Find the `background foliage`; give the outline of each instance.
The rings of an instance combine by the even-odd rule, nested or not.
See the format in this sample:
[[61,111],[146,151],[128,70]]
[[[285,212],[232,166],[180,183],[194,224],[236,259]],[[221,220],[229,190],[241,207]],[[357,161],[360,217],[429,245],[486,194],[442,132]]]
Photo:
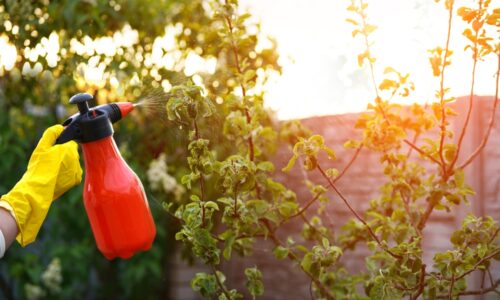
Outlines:
[[[0,163],[0,193],[6,193],[22,175],[31,152],[45,128],[55,123],[60,123],[76,109],[67,106],[68,97],[79,92],[93,93],[97,104],[113,101],[133,101],[145,95],[162,94],[164,80],[173,85],[186,82],[189,77],[183,71],[185,61],[190,53],[196,53],[199,57],[224,59],[227,54],[220,48],[216,28],[217,21],[211,17],[209,5],[200,1],[6,1],[0,4],[0,36],[17,49],[17,60],[12,67],[1,66],[0,75],[0,154],[3,158]],[[108,262],[97,252],[81,199],[81,186],[68,192],[53,206],[37,242],[24,249],[16,245],[9,251],[0,266],[0,289],[4,298],[11,299],[51,299],[58,297],[67,299],[164,298],[168,293],[168,257],[173,252],[172,239],[175,227],[160,203],[174,196],[163,192],[152,194],[146,183],[148,163],[162,152],[168,153],[169,169],[182,172],[186,167],[179,158],[187,155],[183,146],[187,139],[185,130],[178,130],[178,125],[167,122],[161,115],[152,123],[150,115],[137,113],[134,120],[125,120],[116,127],[115,138],[125,159],[145,182],[158,231],[156,241],[151,251],[137,255],[133,260]],[[227,90],[227,67],[217,65],[211,73],[199,72],[211,93]],[[278,69],[274,48],[258,52],[248,63],[263,68],[272,67]],[[153,51],[159,50],[162,58],[169,54],[172,65],[168,68],[152,63]],[[173,39],[173,46],[167,49],[154,46],[158,39],[167,36]],[[245,51],[250,52],[257,43],[256,34],[248,35]],[[34,56],[35,49],[44,49]],[[214,126],[222,126],[220,119]]]

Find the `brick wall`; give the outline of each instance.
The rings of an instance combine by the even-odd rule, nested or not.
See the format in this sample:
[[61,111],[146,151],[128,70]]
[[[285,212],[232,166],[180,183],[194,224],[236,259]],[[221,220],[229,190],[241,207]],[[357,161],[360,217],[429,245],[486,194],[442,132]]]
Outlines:
[[[479,215],[487,214],[500,221],[500,115],[497,111],[495,124],[488,143],[480,155],[466,170],[466,179],[476,192],[476,195],[470,198],[470,206],[462,205],[449,213],[437,211],[432,215],[424,232],[424,259],[427,265],[431,267],[433,254],[450,248],[449,235],[459,227],[462,219],[469,212]],[[268,249],[272,249],[269,241],[261,241],[256,244],[257,249],[252,257],[240,258],[235,257],[229,262],[223,262],[222,268],[227,275],[228,285],[245,290],[243,268],[257,266],[263,271],[264,277],[265,293],[262,299],[310,299],[309,288],[310,282],[297,266],[291,265],[288,261],[282,262],[276,261]],[[378,154],[367,151],[361,151],[360,155],[347,174],[337,183],[338,187],[349,200],[357,211],[361,212],[367,208],[370,200],[378,195],[378,189],[386,180],[381,171]],[[360,136],[361,132],[352,128],[358,114],[342,115],[309,118],[302,120],[304,124],[317,134],[323,135],[327,144],[333,147],[337,152],[338,160],[334,162],[323,162],[341,170],[353,156],[353,150],[345,150],[342,146],[346,140]],[[474,108],[469,127],[464,140],[459,162],[469,156],[481,141],[489,121],[492,107],[493,97],[475,97]],[[191,291],[189,283],[194,274],[202,270],[209,271],[199,263],[188,267],[177,255],[172,261],[172,267],[176,274],[171,280],[172,299],[201,299],[198,295]],[[293,189],[297,194],[299,202],[303,204],[310,199],[310,194],[301,182],[306,178],[318,183],[325,183],[316,172],[306,174],[296,165],[288,175],[277,171],[277,179]],[[335,229],[341,227],[352,215],[337,196],[329,192],[332,200],[328,212],[327,224]],[[353,252],[343,257],[342,262],[348,270],[354,271],[364,267],[364,258],[369,252],[364,247],[359,247]],[[451,121],[457,137],[462,126],[467,109],[467,100],[462,98],[452,105],[460,115]],[[277,170],[284,166],[290,157],[291,150],[287,147],[281,147],[274,159]],[[289,222],[282,231],[298,236],[300,231],[300,222]],[[478,275],[469,281],[470,288],[479,288],[480,280]],[[492,270],[494,278],[500,277],[500,269],[497,264]],[[476,299],[495,299],[492,296]],[[431,136],[439,133],[430,132]]]

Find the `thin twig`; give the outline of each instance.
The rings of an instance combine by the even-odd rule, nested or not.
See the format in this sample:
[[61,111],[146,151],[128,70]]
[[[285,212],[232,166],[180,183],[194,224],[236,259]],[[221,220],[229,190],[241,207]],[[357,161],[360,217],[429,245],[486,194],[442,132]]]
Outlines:
[[[412,141],[410,142],[415,146],[418,139],[420,136],[420,132],[416,132],[414,136]],[[407,159],[409,159],[412,153],[412,150],[415,148],[410,147],[408,150],[407,155]],[[426,102],[423,109],[426,111],[428,107],[428,102]]]
[[[458,296],[477,295],[481,295],[485,294],[489,292],[495,291],[498,293],[496,290],[500,284],[500,279],[498,279],[495,283],[491,283],[493,284],[489,287],[487,288],[478,289],[480,290],[464,291],[460,292],[452,296]],[[445,299],[449,298],[449,295],[439,295],[435,298],[440,299]]]
[[[311,274],[308,272],[301,266],[301,270],[313,281],[316,286],[320,289],[322,296],[329,300],[334,300],[335,298],[321,282]],[[270,232],[269,236],[276,246],[281,246],[283,245],[280,240],[276,237],[274,233]],[[298,263],[300,266],[300,260],[293,251],[289,251],[288,258],[293,261]],[[264,219],[264,223],[266,227],[270,230],[270,225]]]
[[493,282],[493,278],[489,268],[488,266],[487,271],[491,286],[495,285],[494,284]]
[[[415,134],[412,141],[410,142],[414,145],[415,145],[417,140],[420,135],[419,133],[415,133]],[[407,155],[406,154],[407,159],[409,159],[412,153],[413,148],[411,146],[408,150]]]
[[441,163],[436,159],[429,154],[425,152],[417,146],[407,139],[404,139],[403,142],[407,144],[409,146],[415,150],[420,154],[423,156],[427,157],[429,159],[440,166],[441,166]]
[[356,212],[343,195],[336,187],[330,178],[328,177],[319,164],[318,163],[317,167],[320,172],[323,176],[328,182],[332,188],[339,196],[341,198],[348,208],[359,221],[364,224],[367,229],[369,233],[372,237],[383,250],[393,257],[397,259],[403,258],[399,255],[395,254],[388,249],[384,246],[382,244],[371,228],[365,220]]
[[225,295],[228,300],[233,299],[230,296],[230,295],[226,288],[221,281],[217,273],[218,270],[214,267],[216,266],[212,266],[212,270],[216,279],[217,283],[222,291],[224,295]]
[[464,291],[457,294],[459,295],[479,295],[487,293],[493,291],[495,291],[498,286],[500,286],[500,279],[496,279],[498,280],[488,288],[481,288],[480,290],[470,291]]
[[441,124],[440,126],[441,132],[440,136],[439,153],[443,175],[444,177],[447,171],[446,168],[446,163],[443,154],[444,143],[446,134],[446,117],[444,95],[445,94],[444,87],[444,75],[446,67],[446,62],[449,50],[449,45],[451,33],[452,24],[453,10],[454,0],[450,1],[448,22],[448,26],[446,42],[443,61],[441,72],[440,87],[440,95],[441,117]]
[[[229,30],[229,35],[231,43],[231,47],[235,61],[235,66],[237,71],[239,75],[243,75],[243,71],[240,64],[239,60],[238,49],[235,43],[233,32],[233,25],[230,16],[225,15],[225,19]],[[248,144],[249,154],[250,161],[254,161],[254,149],[253,138],[251,134],[250,134],[247,140]],[[246,89],[243,83],[240,80],[240,86],[244,102],[246,102]],[[251,122],[251,117],[249,111],[247,107],[245,107],[244,110],[246,118],[247,123],[250,124]],[[224,2],[228,5],[227,1]]]
[[357,158],[363,147],[363,145],[360,145],[356,150],[356,151],[349,162],[348,162],[344,168],[340,173],[333,181],[335,183],[343,176],[352,165]]
[[480,287],[482,290],[484,287],[484,286],[486,275],[486,271],[484,270],[482,270],[481,282]]
[[500,225],[495,231],[488,242],[488,244],[491,244],[495,239],[500,231]]
[[[343,176],[352,165],[358,156],[363,146],[361,144],[360,148],[359,146],[350,160],[346,165],[342,171],[340,173],[333,181],[333,183],[335,183],[343,177]],[[306,206],[303,208],[298,212],[290,217],[288,218],[290,219],[295,217],[305,212],[305,210],[311,206],[321,195],[321,193],[317,193],[311,200],[307,202]]]
[[[200,181],[199,179],[200,187],[200,203],[203,204],[205,198],[204,195],[204,176],[201,172],[200,174]],[[200,139],[200,135],[196,119],[194,119],[193,122],[194,127],[195,131],[195,136],[198,141]],[[204,229],[205,225],[205,218],[206,214],[205,207],[206,206],[202,205],[202,226]]]
[[429,200],[425,211],[421,218],[420,222],[417,228],[421,231],[424,229],[427,222],[433,210],[433,209],[437,203],[437,201]]
[[[461,131],[457,145],[456,154],[455,152],[454,158],[449,168],[449,172],[452,172],[453,168],[456,163],[458,159],[464,137],[467,130],[471,115],[473,107],[474,89],[475,85],[476,69],[478,58],[478,52],[477,41],[479,33],[479,29],[475,31],[475,37],[473,45],[474,45],[473,52],[473,62],[472,75],[470,92],[469,99],[469,104],[466,119]],[[479,11],[483,10],[482,9],[482,1],[479,1]]]
[[412,214],[411,213],[410,207],[409,204],[410,200],[405,197],[402,191],[400,191],[400,195],[403,202],[403,205],[405,210],[407,214],[409,219],[410,225],[416,229],[417,233],[417,234],[421,235],[421,233],[417,226],[415,226]]
[[283,223],[292,219],[298,216],[303,214],[318,198],[323,194],[321,193],[317,193],[314,197],[310,199],[304,207],[296,213],[292,215],[288,218],[284,220],[283,220],[282,224]]
[[311,279],[309,286],[310,299],[313,300],[314,300],[314,297],[312,287],[313,282]]
[[304,214],[300,215],[302,220],[303,220],[305,224],[306,224],[312,228],[324,238],[328,239],[329,241],[330,237],[329,236],[321,231],[315,226],[310,222]]
[[469,165],[479,154],[486,145],[488,141],[489,137],[495,121],[496,112],[497,108],[499,92],[499,88],[500,66],[500,50],[498,56],[498,66],[496,74],[496,80],[495,97],[494,101],[491,115],[485,135],[482,140],[479,146],[475,150],[458,168],[462,169]]
[[237,192],[238,185],[236,185],[234,191],[233,195],[234,203],[234,217],[237,217],[239,215],[238,212],[238,206],[237,208],[238,200],[238,190]]
[[473,268],[465,272],[459,276],[454,279],[457,281],[474,271],[482,264],[488,260],[494,257],[500,253],[500,249],[497,249],[497,250],[491,253],[490,255],[486,256],[476,263],[473,267]]
[[[367,22],[366,21],[366,16],[364,12],[360,12],[361,20],[362,18],[363,29],[363,33],[366,50],[369,54],[370,52],[370,44],[368,40],[368,34],[366,31]],[[380,99],[379,94],[379,93],[374,73],[374,66],[371,60],[369,59],[368,58],[370,70],[371,73],[372,83],[373,84],[377,99]],[[363,0],[360,0],[360,7],[363,8],[364,4]]]

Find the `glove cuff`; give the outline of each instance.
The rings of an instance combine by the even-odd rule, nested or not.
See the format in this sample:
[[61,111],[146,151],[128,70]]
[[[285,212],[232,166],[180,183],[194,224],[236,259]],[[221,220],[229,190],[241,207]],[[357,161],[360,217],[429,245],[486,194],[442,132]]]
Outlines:
[[6,201],[4,201],[0,196],[0,208],[2,208],[8,211],[14,219],[16,219],[14,210],[13,209],[11,205]]

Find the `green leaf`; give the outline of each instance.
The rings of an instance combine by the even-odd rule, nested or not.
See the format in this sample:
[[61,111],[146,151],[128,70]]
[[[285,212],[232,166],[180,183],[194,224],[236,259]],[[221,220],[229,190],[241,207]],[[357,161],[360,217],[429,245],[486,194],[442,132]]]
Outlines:
[[204,203],[204,205],[206,208],[210,208],[214,210],[219,211],[219,207],[218,204],[212,201],[208,201]]
[[454,171],[454,180],[457,187],[463,187],[465,184],[465,174],[463,170],[459,169]]
[[326,152],[329,158],[330,159],[335,160],[336,158],[336,154],[334,150],[328,147],[324,146],[320,148],[322,149],[322,150]]
[[253,268],[246,268],[244,272],[246,276],[247,280],[245,284],[250,293],[254,298],[263,294],[264,292],[264,287],[262,281],[262,273],[255,267]]
[[289,161],[287,165],[281,170],[284,172],[289,172],[293,166],[294,166],[296,161],[298,158],[298,156],[294,155]]
[[273,253],[276,258],[280,260],[284,259],[288,256],[289,252],[289,249],[281,246],[278,246],[273,249]]
[[262,170],[260,171],[270,172],[274,171],[274,164],[268,161],[262,161],[264,162],[259,162],[257,165],[257,169]]
[[318,276],[320,271],[320,267],[319,262],[315,261],[313,253],[309,252],[303,258],[301,262],[301,267],[307,272],[313,276]]
[[232,249],[235,240],[235,236],[233,232],[232,234],[228,236],[225,240],[225,244],[224,248],[223,253],[224,258],[229,261],[231,257]]
[[343,147],[347,149],[355,149],[359,148],[362,144],[362,142],[354,140],[349,140],[344,143]]
[[324,139],[323,136],[319,135],[313,135],[307,140],[310,142],[314,144],[318,147],[320,148],[323,147],[324,143]]
[[256,75],[256,74],[255,70],[251,69],[245,72],[243,78],[245,83],[246,82],[247,82],[253,79]]
[[298,208],[298,204],[294,202],[283,202],[278,205],[278,210],[281,215],[286,218],[287,218],[291,216],[296,212]]
[[446,144],[444,147],[443,152],[444,150],[444,155],[445,159],[449,162],[452,162],[454,159],[456,154],[457,148],[458,147],[454,144]]
[[478,255],[481,259],[485,257],[488,251],[488,248],[485,246],[481,244],[479,244],[477,248],[477,251]]
[[178,240],[182,240],[186,237],[185,236],[183,231],[180,231],[175,234],[175,239]]
[[330,168],[325,171],[325,172],[328,177],[332,179],[336,178],[339,174],[339,171],[337,169],[333,168]]
[[248,200],[246,203],[247,207],[250,209],[254,209],[256,213],[259,217],[264,215],[269,209],[270,205],[266,201],[262,200]]
[[350,18],[346,18],[348,19],[345,19],[345,21],[350,23],[354,25],[356,25],[360,24],[356,21]]
[[211,274],[201,273],[196,273],[195,277],[193,278],[191,282],[191,286],[193,290],[199,292],[202,296],[207,297],[212,297],[216,295],[217,289],[217,284],[215,276]]
[[377,27],[373,25],[367,24],[365,27],[365,31],[367,35],[373,32],[377,29]]

